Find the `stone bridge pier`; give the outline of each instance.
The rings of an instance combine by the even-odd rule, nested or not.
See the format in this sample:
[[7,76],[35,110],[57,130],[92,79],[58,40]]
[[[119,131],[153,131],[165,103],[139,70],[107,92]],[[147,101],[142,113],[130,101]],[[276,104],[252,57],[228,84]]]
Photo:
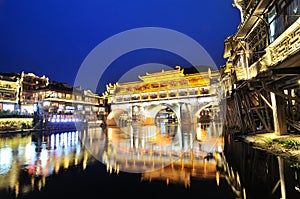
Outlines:
[[107,118],[107,124],[110,125],[124,126],[130,124],[150,125],[154,125],[159,111],[167,108],[171,109],[176,116],[178,124],[189,124],[196,123],[200,112],[204,109],[211,106],[218,106],[218,97],[215,95],[208,95],[204,96],[191,98],[173,99],[163,100],[131,102],[127,103],[115,103],[111,105],[111,112]]

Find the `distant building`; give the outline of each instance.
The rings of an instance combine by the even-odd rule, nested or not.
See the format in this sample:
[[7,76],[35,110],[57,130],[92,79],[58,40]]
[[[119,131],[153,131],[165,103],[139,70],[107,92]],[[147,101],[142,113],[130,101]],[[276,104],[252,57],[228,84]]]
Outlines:
[[87,121],[100,119],[104,121],[107,114],[106,97],[96,94],[89,90],[85,90],[78,87],[72,87],[65,83],[60,82],[50,81],[48,77],[44,76],[40,77],[32,73],[26,73],[22,72],[21,74],[17,73],[0,73],[0,111],[15,112],[21,114],[35,114],[39,115],[48,121],[59,122],[81,120]]
[[21,85],[20,80],[20,75],[15,73],[0,73],[0,111],[9,111],[9,112],[17,110],[19,106],[20,92]]
[[21,99],[20,97],[21,112],[26,113],[33,114],[35,105],[34,105],[38,99],[37,98],[36,91],[43,88],[47,87],[49,83],[49,78],[44,76],[40,77],[38,76],[33,73],[27,73],[22,72],[20,81],[21,83],[21,89],[20,93]]
[[99,119],[101,115],[105,114],[104,108],[105,104],[104,97],[96,94],[89,90],[83,90],[78,87],[71,87],[65,83],[57,82],[50,82],[46,87],[38,89],[35,93],[37,97],[37,103],[39,111],[42,115],[47,116],[48,121],[62,121],[71,119],[72,120],[95,120]]

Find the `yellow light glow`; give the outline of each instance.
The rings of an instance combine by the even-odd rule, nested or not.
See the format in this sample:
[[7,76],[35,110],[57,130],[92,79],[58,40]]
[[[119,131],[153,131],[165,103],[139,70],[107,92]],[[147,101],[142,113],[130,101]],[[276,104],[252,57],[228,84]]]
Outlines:
[[219,186],[219,180],[220,174],[218,170],[216,173],[216,178],[217,186]]
[[56,162],[54,170],[56,174],[59,172],[60,166],[59,162]]
[[201,127],[198,127],[196,130],[196,138],[199,142],[200,141],[202,137],[201,132],[202,134]]
[[110,128],[108,128],[108,132],[107,133],[109,142],[111,139],[112,141],[113,134],[113,130]]
[[66,170],[69,166],[70,159],[66,157],[64,160],[64,167]]

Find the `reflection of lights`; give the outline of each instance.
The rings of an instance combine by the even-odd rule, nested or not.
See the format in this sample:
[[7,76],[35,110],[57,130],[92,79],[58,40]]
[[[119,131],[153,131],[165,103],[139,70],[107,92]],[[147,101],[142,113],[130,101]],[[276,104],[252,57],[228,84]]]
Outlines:
[[145,146],[145,139],[143,137],[142,141],[141,145],[142,143],[142,147],[144,150]]
[[71,144],[74,145],[75,143],[75,134],[74,130],[71,134]]
[[60,146],[63,146],[63,134],[61,134],[63,133],[59,134],[60,140]]
[[59,162],[57,162],[56,161],[54,170],[56,174],[59,172],[60,166]]
[[202,132],[201,127],[197,127],[196,132],[196,138],[199,142],[201,140],[202,136]]
[[0,151],[0,174],[4,174],[8,172],[11,166],[12,160],[13,159],[12,154],[12,149],[7,147],[5,148],[1,148]]
[[35,179],[33,175],[31,177],[31,185],[32,191],[34,189],[34,185]]
[[[68,133],[63,133],[63,146],[68,146],[67,145],[68,139],[67,134]],[[66,148],[67,148],[68,147],[66,147]]]
[[18,181],[15,185],[15,196],[18,197],[19,195],[19,185]]
[[47,166],[48,155],[48,151],[44,149],[43,148],[40,154],[41,165],[43,169],[44,168]]
[[83,163],[83,170],[85,170],[87,165],[88,156],[88,152],[85,151],[84,154],[83,161],[82,165]]
[[216,178],[217,186],[219,186],[219,182],[220,174],[218,170],[216,173]]
[[53,133],[50,137],[50,148],[53,149],[55,148],[55,137]]
[[65,157],[64,160],[64,167],[66,170],[69,166],[70,159],[67,157]]
[[53,118],[50,119],[50,118],[47,120],[53,123],[65,123],[72,122],[76,122],[81,121],[77,118],[57,118],[53,117]]
[[78,158],[80,155],[81,147],[82,146],[78,145],[76,147],[76,157]]
[[76,131],[75,134],[75,142],[74,140],[75,144],[78,144],[78,131]]
[[25,155],[26,159],[30,161],[34,161],[35,153],[36,155],[35,146],[29,143],[28,143],[25,148]]
[[56,146],[59,145],[59,141],[60,137],[59,139],[59,134],[56,134],[55,136],[56,142]]
[[113,132],[112,128],[109,128],[107,132],[109,142],[110,141],[112,140]]
[[71,132],[68,132],[68,146],[71,146],[72,142]]
[[137,137],[135,140],[135,145],[137,149],[139,145],[139,139]]
[[131,132],[130,141],[130,148],[133,148],[134,144],[134,138],[132,133]]

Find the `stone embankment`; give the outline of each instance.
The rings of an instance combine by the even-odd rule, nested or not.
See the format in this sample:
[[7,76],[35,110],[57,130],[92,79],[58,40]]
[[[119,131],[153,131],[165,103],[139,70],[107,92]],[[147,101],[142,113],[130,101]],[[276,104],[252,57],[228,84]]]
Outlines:
[[275,155],[279,155],[287,159],[294,161],[300,161],[300,134],[294,134],[282,135],[280,136],[274,133],[267,133],[263,134],[260,134],[243,136],[242,139],[245,142],[251,145],[255,148],[258,148],[262,150],[266,151]]

